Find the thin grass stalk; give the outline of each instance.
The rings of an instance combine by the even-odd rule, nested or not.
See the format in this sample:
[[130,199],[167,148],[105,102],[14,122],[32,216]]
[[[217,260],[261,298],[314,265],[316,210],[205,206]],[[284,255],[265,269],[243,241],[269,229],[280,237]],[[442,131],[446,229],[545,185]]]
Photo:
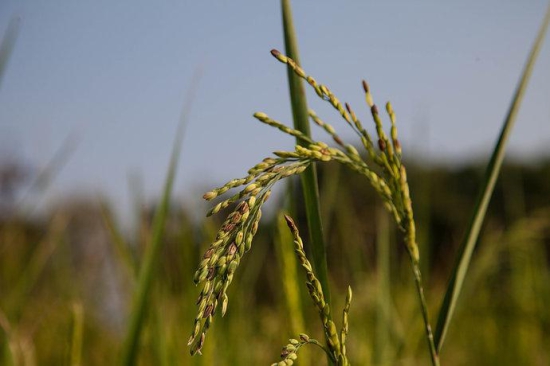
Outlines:
[[173,148],[171,159],[160,206],[156,210],[153,222],[152,231],[152,239],[146,250],[143,260],[138,279],[138,287],[133,302],[131,316],[122,352],[122,365],[135,365],[138,352],[138,346],[150,296],[150,290],[159,256],[161,251],[163,242],[162,239],[169,207],[170,198],[175,177],[177,165],[179,159],[183,136],[183,128],[184,124],[180,122]]
[[196,91],[202,74],[202,68],[198,67],[195,71],[189,88],[186,96],[175,137],[172,153],[161,202],[155,213],[152,226],[151,240],[149,244],[145,249],[143,260],[139,273],[138,282],[138,288],[133,300],[131,317],[123,347],[122,354],[122,365],[135,365],[138,352],[138,346],[150,295],[150,290],[155,270],[162,247],[162,239],[169,207],[170,200],[172,189],[176,174],[177,167],[188,118]]
[[[316,272],[322,287],[326,301],[330,304],[330,293],[328,283],[328,275],[325,244],[320,211],[319,196],[316,168],[314,163],[300,175],[304,196],[305,206],[311,242],[312,257]],[[309,124],[309,117],[305,92],[302,79],[296,76],[292,69],[288,68],[289,89],[293,115],[294,127],[309,137],[311,136]],[[295,61],[298,66],[300,64],[296,33],[294,28],[290,0],[282,0],[282,8],[284,33],[286,54]],[[302,140],[297,139],[297,145],[308,146]]]
[[78,145],[78,137],[73,133],[68,135],[46,164],[34,178],[29,187],[18,201],[16,207],[19,210],[26,209],[25,215],[30,215],[34,213],[39,206],[40,200],[44,200],[47,192],[75,152]]
[[13,48],[19,32],[20,18],[18,17],[13,17],[10,21],[8,28],[0,44],[0,87],[6,70],[9,59],[12,53]]
[[453,316],[464,281],[481,228],[500,170],[505,153],[506,144],[514,124],[536,60],[541,49],[547,29],[550,23],[550,5],[549,5],[535,42],[528,58],[497,142],[486,170],[480,193],[477,199],[474,210],[468,225],[464,239],[460,247],[459,252],[444,299],[441,306],[435,334],[435,341],[437,352],[440,353],[451,320]]
[[[327,303],[331,304],[330,287],[329,289],[326,249],[322,225],[317,175],[315,164],[311,164],[300,176],[301,183],[304,197],[304,202],[310,237],[312,259],[318,277]],[[288,70],[289,90],[293,116],[294,127],[307,136],[311,136],[307,103],[303,82],[289,67]],[[301,65],[299,57],[298,45],[296,33],[294,27],[290,0],[281,0],[282,7],[283,25],[286,54],[295,61],[297,65]],[[302,145],[307,145],[297,137],[297,144]],[[332,361],[329,356],[328,361],[330,365]]]
[[413,263],[413,271],[417,293],[419,297],[423,319],[425,327],[425,330],[429,348],[431,360],[433,366],[440,366],[439,357],[435,344],[434,338],[429,321],[429,317],[427,303],[425,299],[423,287],[422,283],[422,279],[420,266],[418,262]]
[[47,236],[42,240],[38,244],[29,260],[18,281],[14,286],[10,294],[10,303],[17,309],[16,313],[20,315],[32,289],[36,286],[45,270],[48,263],[58,248],[62,245],[63,239],[68,222],[68,218],[62,214],[57,214],[52,220],[51,225],[48,230]]

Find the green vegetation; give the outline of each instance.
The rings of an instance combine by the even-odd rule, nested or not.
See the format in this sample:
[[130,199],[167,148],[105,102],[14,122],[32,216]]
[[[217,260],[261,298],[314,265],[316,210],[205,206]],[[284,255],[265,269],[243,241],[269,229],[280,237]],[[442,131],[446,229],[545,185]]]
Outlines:
[[[159,207],[144,207],[137,197],[139,220],[135,234],[122,232],[107,204],[76,200],[52,210],[42,222],[13,211],[3,215],[0,224],[0,365],[70,364],[185,365],[311,364],[376,365],[550,364],[550,316],[547,307],[550,297],[550,160],[503,164],[505,146],[550,18],[549,11],[535,43],[488,166],[473,164],[454,169],[425,164],[402,152],[393,105],[386,103],[388,132],[366,81],[361,84],[377,135],[371,135],[349,104],[341,102],[328,88],[308,75],[297,61],[297,45],[288,1],[282,0],[287,56],[274,49],[271,54],[288,69],[295,129],[258,112],[254,118],[297,139],[295,151],[277,151],[251,168],[245,177],[233,179],[203,196],[215,202],[207,215],[213,217],[197,223],[185,207],[170,199],[180,149],[184,123],[179,126]],[[333,126],[306,107],[304,81],[322,101],[329,103],[357,136],[361,151],[340,137]],[[278,181],[291,181],[301,175],[302,189],[289,185],[283,202],[269,202],[281,210],[292,201],[292,216],[279,213],[261,220],[264,205]],[[311,139],[308,119],[326,132],[334,145]],[[440,314],[433,335],[430,314]],[[299,231],[308,231],[309,241],[302,238]],[[222,223],[217,219],[230,209]],[[286,343],[279,355],[276,348]]]
[[[83,365],[115,363],[121,352],[135,281],[124,256],[120,255],[100,207],[88,201],[60,206],[44,222],[11,218],[0,226],[1,364],[67,364],[76,358],[78,327],[82,327],[81,360]],[[194,301],[198,293],[191,279],[199,259],[220,223],[214,216],[197,226],[189,220],[192,213],[174,201],[167,217],[162,251],[140,343],[139,364],[198,365],[220,364],[269,364],[277,360],[282,346],[303,332],[320,341],[324,338],[318,315],[307,292],[303,270],[297,266],[294,272],[298,279],[289,290],[300,308],[289,314],[285,281],[287,273],[277,256],[277,220],[264,216],[251,250],[244,259],[228,292],[231,301],[225,317],[217,319],[205,343],[202,356],[191,357],[185,345],[196,309]],[[549,363],[550,319],[546,306],[550,300],[550,184],[550,159],[526,164],[515,163],[503,166],[463,291],[441,357],[441,363],[447,365],[480,364],[545,364]],[[335,315],[343,309],[348,284],[353,290],[347,351],[351,364],[395,364],[414,365],[429,362],[406,252],[401,244],[402,237],[395,225],[380,225],[376,215],[384,205],[360,176],[331,162],[319,167],[322,216],[326,218],[327,254]],[[428,308],[434,313],[439,306],[483,172],[483,165],[466,165],[461,167],[425,166],[408,161],[408,174],[417,213],[427,204],[426,217],[416,217],[418,228],[429,222],[431,264],[427,273]],[[141,262],[150,236],[152,207],[140,213],[141,225],[125,239],[136,262]],[[377,239],[387,237],[390,275],[387,289],[380,286]],[[384,323],[388,339],[381,352],[378,336],[379,295],[385,291],[390,293]],[[300,350],[298,364],[302,364],[307,350],[311,365],[327,360],[323,352],[309,346]],[[420,200],[427,179],[432,187],[446,187],[432,192],[428,200]],[[304,328],[292,329],[296,316],[301,316]],[[308,227],[301,218],[296,224],[303,232]],[[296,219],[305,217],[301,207],[297,205]],[[292,237],[285,247],[292,256]],[[81,325],[78,324],[78,303],[82,309]],[[285,225],[282,232],[287,241],[289,232]],[[283,202],[267,202],[276,208]]]

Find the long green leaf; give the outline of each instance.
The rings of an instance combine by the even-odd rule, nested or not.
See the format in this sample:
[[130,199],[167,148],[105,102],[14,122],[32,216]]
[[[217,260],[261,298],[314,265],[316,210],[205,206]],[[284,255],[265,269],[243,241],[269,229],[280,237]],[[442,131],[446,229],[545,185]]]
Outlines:
[[133,301],[131,317],[123,347],[122,360],[122,365],[135,365],[138,352],[138,346],[145,317],[147,304],[150,296],[150,290],[154,275],[155,270],[162,247],[162,239],[169,207],[170,199],[178,161],[180,153],[183,134],[182,124],[181,123],[174,145],[169,168],[165,183],[162,199],[160,205],[157,209],[153,220],[152,235],[152,239],[145,252],[138,279],[138,287]]
[[[301,176],[301,180],[304,198],[312,251],[313,261],[317,275],[321,284],[326,301],[330,304],[330,292],[328,284],[328,275],[325,244],[320,211],[319,196],[316,168],[312,164]],[[310,137],[310,132],[308,110],[303,82],[289,67],[288,72],[289,88],[294,124],[295,128]],[[282,0],[282,9],[285,47],[287,56],[293,59],[298,66],[300,64],[296,33],[294,28],[290,0]],[[301,140],[297,140],[297,144],[303,144]]]
[[138,352],[138,346],[142,329],[144,322],[149,298],[151,297],[150,290],[159,256],[162,248],[163,241],[162,239],[169,207],[171,194],[181,149],[183,139],[188,117],[193,101],[194,94],[197,89],[200,78],[202,74],[202,70],[199,66],[195,72],[186,96],[182,113],[176,134],[170,162],[164,188],[161,202],[155,213],[152,228],[151,240],[146,249],[141,267],[139,271],[138,282],[138,287],[133,300],[131,317],[123,347],[122,354],[122,365],[135,365]]
[[474,211],[469,223],[465,237],[462,243],[440,311],[435,334],[435,342],[438,354],[441,350],[442,345],[455,309],[479,234],[494,187],[497,180],[505,153],[506,144],[517,116],[518,111],[536,60],[542,46],[545,35],[550,22],[550,5],[542,24],[524,69],[499,137],[488,165],[480,192],[475,205]]

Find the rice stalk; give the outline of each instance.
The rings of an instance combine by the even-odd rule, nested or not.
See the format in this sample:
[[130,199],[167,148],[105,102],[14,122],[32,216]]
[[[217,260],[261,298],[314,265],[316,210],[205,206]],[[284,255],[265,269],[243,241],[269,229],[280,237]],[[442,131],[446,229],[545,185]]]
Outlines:
[[[316,269],[328,302],[330,303],[330,292],[328,280],[328,274],[326,254],[326,246],[323,232],[316,167],[313,163],[300,177],[304,199],[305,211],[312,245],[311,249],[314,263]],[[289,93],[291,102],[294,126],[295,129],[301,132],[306,136],[311,136],[310,129],[306,96],[302,79],[296,75],[291,69],[288,70]],[[297,36],[294,27],[290,0],[281,0],[285,46],[286,52],[295,62],[298,66],[300,64]],[[297,137],[296,140],[297,144],[303,145],[306,143]]]
[[377,150],[370,135],[359,120],[349,104],[343,104],[325,85],[319,84],[291,59],[276,50],[271,50],[272,55],[310,85],[321,99],[331,104],[348,124],[360,137],[362,143],[368,154],[364,160],[355,147],[342,141],[332,126],[324,122],[311,111],[310,115],[314,122],[325,130],[339,146],[330,148],[326,143],[313,140],[300,131],[289,127],[261,112],[253,114],[256,119],[300,140],[304,145],[295,145],[295,151],[274,151],[275,156],[266,158],[250,169],[247,176],[231,180],[224,185],[204,194],[203,199],[213,200],[231,190],[241,187],[238,192],[214,205],[206,215],[215,214],[235,203],[240,202],[226,219],[216,237],[204,255],[194,278],[196,284],[205,283],[197,301],[198,309],[191,335],[188,342],[191,347],[191,354],[199,353],[203,346],[206,334],[220,305],[222,316],[226,313],[228,303],[227,290],[244,254],[251,248],[261,215],[261,208],[268,198],[274,185],[280,180],[302,173],[313,163],[336,161],[364,176],[382,199],[385,207],[392,215],[404,237],[404,242],[412,265],[415,283],[421,307],[432,363],[438,366],[439,360],[435,350],[423,288],[419,263],[420,257],[416,240],[416,230],[406,171],[401,159],[402,149],[397,136],[396,119],[393,108],[388,101],[386,108],[391,124],[390,133],[386,136],[378,109],[374,103],[368,84],[363,81],[365,97],[375,124],[377,136]]

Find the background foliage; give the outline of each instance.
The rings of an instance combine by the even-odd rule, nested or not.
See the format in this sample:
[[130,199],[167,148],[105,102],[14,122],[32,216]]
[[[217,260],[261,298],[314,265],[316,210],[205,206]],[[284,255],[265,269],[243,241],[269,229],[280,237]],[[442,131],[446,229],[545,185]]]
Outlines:
[[[64,202],[39,219],[10,211],[5,194],[0,236],[0,364],[10,365],[59,364],[114,364],[119,358],[136,285],[136,274],[150,240],[154,208],[136,198],[136,230],[125,233],[110,213],[109,203],[80,197]],[[140,345],[139,365],[203,365],[267,364],[278,360],[279,347],[298,330],[322,339],[319,323],[298,270],[298,286],[286,286],[282,245],[290,254],[291,243],[279,236],[274,215],[263,218],[253,249],[246,257],[228,293],[231,300],[226,318],[217,320],[201,357],[190,358],[186,344],[194,316],[197,291],[191,280],[200,256],[220,225],[218,217],[196,221],[197,214],[181,202],[171,201],[164,242]],[[546,305],[550,300],[550,160],[509,163],[503,167],[458,308],[442,356],[442,363],[450,365],[475,364],[549,364],[550,318]],[[400,235],[381,208],[381,202],[359,176],[331,163],[319,166],[321,206],[328,246],[327,256],[334,307],[340,310],[349,283],[355,291],[350,315],[349,353],[352,364],[383,364],[412,365],[428,362],[422,324]],[[484,165],[470,164],[454,167],[425,165],[419,160],[407,162],[421,249],[428,260],[423,263],[428,301],[433,313],[441,300],[450,269],[480,183]],[[381,303],[381,272],[385,267],[376,260],[379,248],[390,248],[389,302]],[[325,356],[311,349],[299,364],[315,364]],[[295,215],[304,239],[308,237],[303,211]],[[283,194],[268,203],[270,207],[281,206]],[[298,308],[289,306],[288,296],[297,298]]]

